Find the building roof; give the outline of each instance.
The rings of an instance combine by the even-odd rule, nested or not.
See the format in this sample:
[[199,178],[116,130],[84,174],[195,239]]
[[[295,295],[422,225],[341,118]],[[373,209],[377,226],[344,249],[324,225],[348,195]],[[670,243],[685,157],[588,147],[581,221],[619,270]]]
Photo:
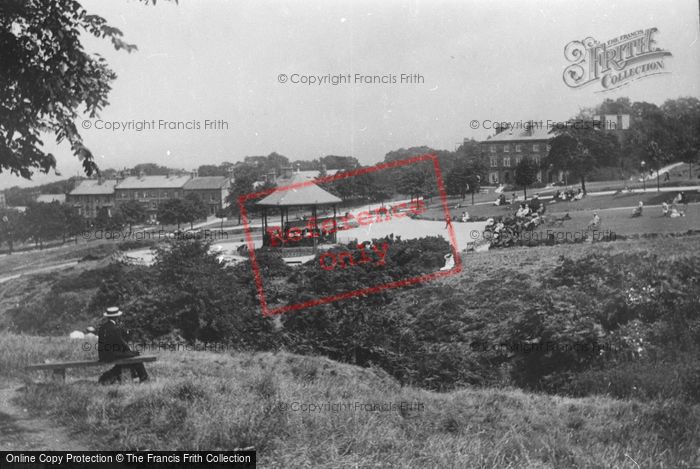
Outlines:
[[523,128],[517,129],[508,129],[493,136],[487,137],[489,138],[481,143],[517,141],[548,140],[554,137],[554,135],[550,134],[550,130],[544,126],[536,125],[528,129]]
[[148,176],[138,177],[134,176],[128,177],[115,186],[116,189],[167,189],[182,188],[191,179],[191,175],[181,176],[174,176],[156,175],[154,176]]
[[65,194],[41,194],[36,197],[36,202],[47,203],[51,203],[55,201],[59,202],[60,203],[64,203],[66,198]]
[[100,184],[100,181],[96,179],[88,179],[86,180],[82,180],[70,193],[70,195],[110,195],[114,194],[114,191],[117,180],[111,179],[103,180]]
[[211,176],[207,177],[196,177],[186,182],[184,186],[184,190],[217,190],[228,186],[230,181],[227,177],[221,176]]
[[290,178],[285,180],[287,183],[282,186],[287,185],[301,183],[307,183],[308,185],[296,188],[274,192],[257,202],[257,205],[264,206],[299,206],[328,205],[340,203],[342,200],[313,183],[311,183],[302,175],[295,174]]

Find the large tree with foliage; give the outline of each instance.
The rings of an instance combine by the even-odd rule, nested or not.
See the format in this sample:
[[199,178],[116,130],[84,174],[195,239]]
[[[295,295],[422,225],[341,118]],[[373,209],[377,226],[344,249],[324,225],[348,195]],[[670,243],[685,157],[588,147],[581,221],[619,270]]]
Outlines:
[[672,137],[671,148],[677,160],[690,164],[689,178],[692,178],[692,165],[697,163],[700,158],[700,100],[692,97],[685,97],[664,102],[661,109],[664,114],[665,118],[669,121],[672,132]]
[[186,200],[178,198],[172,198],[158,205],[157,219],[162,224],[176,224],[179,230],[181,224],[189,221],[191,214],[190,204]]
[[141,223],[145,221],[147,217],[147,213],[143,204],[136,200],[129,200],[119,205],[118,210],[125,223],[129,225],[129,230],[131,231],[134,224]]
[[615,135],[600,129],[591,128],[587,126],[574,125],[576,121],[591,118],[581,116],[568,125],[555,129],[555,135],[551,142],[551,147],[547,156],[543,162],[543,166],[558,170],[568,171],[572,176],[580,179],[582,191],[586,192],[585,182],[588,175],[597,167],[610,165],[619,153],[619,143]]
[[187,203],[188,217],[187,221],[189,222],[191,228],[194,221],[206,218],[208,214],[208,209],[206,204],[202,200],[198,194],[194,193],[189,193],[185,198],[185,202]]
[[[3,0],[0,4],[0,104],[0,172],[7,171],[30,179],[35,169],[45,173],[56,168],[56,158],[42,149],[41,132],[53,134],[58,142],[68,141],[75,156],[81,159],[86,174],[91,175],[97,168],[92,153],[84,144],[75,122],[81,111],[93,118],[108,104],[107,97],[116,76],[102,56],[85,52],[81,40],[85,34],[110,40],[115,49],[131,52],[136,46],[122,41],[122,31],[109,25],[104,18],[88,13],[76,0]],[[152,0],[141,0],[147,4]]]
[[515,168],[515,183],[523,188],[524,194],[524,198],[527,199],[527,188],[537,182],[537,176],[539,168],[535,161],[528,157],[522,158]]

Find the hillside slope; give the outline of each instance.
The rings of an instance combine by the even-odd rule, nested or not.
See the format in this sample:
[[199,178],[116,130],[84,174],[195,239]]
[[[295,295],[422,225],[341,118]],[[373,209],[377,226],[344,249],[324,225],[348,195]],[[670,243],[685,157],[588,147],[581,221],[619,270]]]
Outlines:
[[[381,371],[340,364],[324,358],[304,357],[286,353],[263,353],[192,351],[150,351],[160,359],[148,367],[154,381],[143,385],[97,386],[97,369],[70,371],[67,384],[54,384],[37,374],[28,377],[21,369],[26,363],[90,357],[95,353],[82,351],[82,343],[64,339],[0,334],[0,375],[27,380],[27,386],[17,391],[15,401],[38,415],[68,426],[86,441],[95,441],[95,449],[226,449],[255,446],[262,467],[638,467],[688,467],[700,464],[700,407],[675,403],[626,401],[603,398],[570,399],[506,389],[466,389],[442,394],[401,386]],[[318,412],[300,412],[302,404],[326,405]],[[381,409],[393,402],[399,407],[391,410]]]

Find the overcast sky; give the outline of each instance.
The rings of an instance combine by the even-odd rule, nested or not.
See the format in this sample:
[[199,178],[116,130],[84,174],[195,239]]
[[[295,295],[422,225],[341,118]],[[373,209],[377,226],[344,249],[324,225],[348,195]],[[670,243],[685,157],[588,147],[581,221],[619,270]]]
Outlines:
[[[205,119],[227,121],[229,130],[186,130],[114,131],[91,129],[82,132],[101,167],[128,167],[144,162],[191,169],[200,165],[242,160],[246,155],[266,155],[274,151],[294,159],[311,159],[330,154],[355,156],[364,164],[379,162],[391,150],[421,145],[451,150],[466,137],[483,139],[493,131],[470,128],[470,120],[566,120],[580,109],[623,96],[660,104],[671,97],[700,96],[700,49],[697,0],[659,1],[499,1],[339,0],[270,1],[180,0],[178,5],[161,1],[154,7],[131,1],[84,0],[84,7],[122,30],[126,41],[139,45],[137,53],[115,52],[106,41],[86,40],[86,50],[103,53],[118,76],[101,119],[105,121],[196,121],[203,125]],[[650,27],[657,27],[656,44],[674,55],[665,60],[668,74],[638,80],[616,91],[601,93],[598,83],[578,90],[567,87],[562,80],[565,44],[588,37],[603,41]],[[292,75],[349,74],[369,75],[421,74],[424,83],[309,85],[289,83]],[[56,155],[63,178],[79,173],[80,165],[66,144],[57,148],[48,137],[46,147]],[[2,173],[0,188],[41,183],[61,178],[36,174],[33,183]],[[279,74],[287,74],[288,82],[279,83]]]

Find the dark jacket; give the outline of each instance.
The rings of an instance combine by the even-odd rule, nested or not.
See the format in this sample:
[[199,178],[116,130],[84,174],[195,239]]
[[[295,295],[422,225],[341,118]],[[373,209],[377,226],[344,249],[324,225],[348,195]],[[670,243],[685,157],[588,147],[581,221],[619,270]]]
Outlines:
[[98,353],[99,361],[111,361],[123,358],[132,357],[138,355],[138,352],[132,352],[123,337],[122,332],[118,326],[111,320],[106,320],[100,327],[98,331]]

